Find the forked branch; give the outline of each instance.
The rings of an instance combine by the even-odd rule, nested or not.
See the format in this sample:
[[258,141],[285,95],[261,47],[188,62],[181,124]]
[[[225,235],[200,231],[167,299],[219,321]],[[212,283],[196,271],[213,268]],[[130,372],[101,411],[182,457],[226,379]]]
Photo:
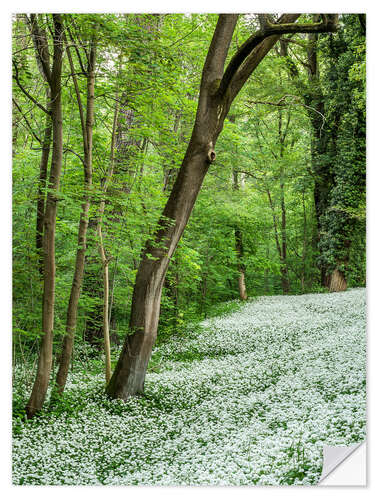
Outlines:
[[[231,83],[240,67],[255,48],[263,42],[266,38],[274,36],[279,36],[290,33],[314,33],[331,32],[337,30],[337,20],[338,16],[334,14],[322,15],[322,22],[294,24],[294,22],[301,14],[293,14],[280,17],[277,23],[272,23],[267,16],[262,24],[261,28],[244,42],[230,61],[225,71],[216,95],[224,97]],[[291,21],[293,22],[284,22],[284,20]]]

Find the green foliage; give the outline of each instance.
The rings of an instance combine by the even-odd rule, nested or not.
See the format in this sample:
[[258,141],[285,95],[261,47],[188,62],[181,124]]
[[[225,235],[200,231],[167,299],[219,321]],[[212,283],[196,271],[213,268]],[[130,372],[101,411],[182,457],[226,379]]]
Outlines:
[[[162,297],[158,342],[164,343],[175,336],[184,337],[199,319],[237,309],[239,267],[244,269],[248,297],[282,293],[282,265],[287,267],[291,294],[322,291],[318,265],[320,252],[329,268],[345,266],[350,286],[363,285],[365,272],[365,201],[364,190],[365,134],[365,44],[356,15],[343,15],[339,33],[320,37],[317,49],[322,78],[309,82],[304,64],[308,44],[306,36],[296,35],[287,57],[281,57],[278,46],[268,54],[235,101],[215,148],[218,157],[209,169],[185,232],[169,265]],[[142,252],[155,231],[187,148],[194,121],[202,69],[217,18],[215,14],[143,14],[64,14],[63,19],[78,47],[71,51],[82,102],[86,106],[85,79],[80,62],[85,63],[85,49],[94,34],[98,44],[93,141],[93,184],[84,279],[77,315],[76,352],[85,352],[92,343],[95,354],[102,344],[102,268],[98,253],[97,219],[101,200],[106,200],[103,221],[104,248],[109,259],[111,342],[120,345],[129,331],[128,327],[134,282]],[[45,126],[45,114],[31,102],[15,82],[12,93],[22,112],[14,106],[13,125],[13,302],[14,358],[21,361],[35,359],[41,334],[42,283],[35,246],[36,208],[41,147],[34,135],[41,137]],[[73,276],[79,219],[84,192],[82,129],[69,64],[64,55],[62,89],[64,156],[56,225],[56,257],[55,346],[59,352],[66,322],[66,313]],[[13,53],[21,84],[42,104],[46,106],[45,83],[39,71],[25,16],[16,14],[14,24]],[[311,115],[318,120],[330,146],[319,158],[322,166],[326,166],[334,180],[329,187],[329,208],[322,219],[324,233],[318,249],[314,191],[317,179],[311,160],[312,135]],[[227,60],[257,27],[256,16],[240,16]],[[283,205],[286,213],[286,257],[283,265],[276,243],[275,225],[281,243]],[[102,188],[110,165],[112,137],[114,141],[114,173],[105,195]],[[51,45],[51,14],[40,14],[38,19]],[[314,107],[322,90],[327,110],[324,121]],[[240,256],[235,245],[236,231],[241,233],[243,250]],[[119,110],[117,130],[112,133],[115,110]],[[291,76],[291,71],[299,71],[299,84]],[[303,106],[306,95],[312,98],[310,107]],[[98,361],[96,368],[98,375],[103,370]],[[285,142],[280,141],[280,123]],[[349,257],[345,243],[350,240]]]
[[335,38],[330,37],[322,43],[322,49],[326,56],[327,71],[325,77],[327,115],[333,143],[330,162],[334,179],[329,198],[329,205],[322,217],[323,237],[320,243],[323,252],[322,257],[328,270],[338,269],[353,282],[364,283],[365,275],[364,266],[359,278],[358,274],[358,261],[363,262],[363,250],[357,240],[365,237],[366,140],[365,113],[365,76],[363,55],[365,48],[365,39],[362,34],[357,16],[344,15],[343,20],[343,28]]

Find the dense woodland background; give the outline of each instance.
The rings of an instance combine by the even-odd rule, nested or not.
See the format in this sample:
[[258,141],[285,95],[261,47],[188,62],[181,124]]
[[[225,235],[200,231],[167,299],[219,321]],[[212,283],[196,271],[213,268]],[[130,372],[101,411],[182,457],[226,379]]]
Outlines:
[[[64,387],[64,355],[74,340],[73,358],[67,357],[67,367],[82,352],[95,357],[105,348],[107,355],[107,382],[111,373],[110,346],[121,345],[128,334],[133,288],[144,245],[153,237],[188,146],[195,118],[203,66],[218,16],[213,14],[118,14],[15,15],[13,22],[13,361],[31,366],[23,382],[32,389],[47,307],[54,322],[52,373]],[[215,148],[215,160],[211,163],[189,221],[168,268],[163,289],[157,342],[168,342],[169,336],[182,334],[187,325],[227,308],[226,302],[260,295],[297,294],[342,290],[365,286],[365,23],[363,15],[340,14],[337,32],[284,34],[264,58],[232,104]],[[237,23],[229,50],[228,60],[263,22],[257,15],[241,15]],[[55,304],[42,304],[53,268],[46,261],[56,208],[55,249]],[[61,156],[61,174],[58,182],[53,171]],[[316,22],[313,16],[303,15],[297,22]],[[62,151],[56,151],[56,137],[62,134]]]

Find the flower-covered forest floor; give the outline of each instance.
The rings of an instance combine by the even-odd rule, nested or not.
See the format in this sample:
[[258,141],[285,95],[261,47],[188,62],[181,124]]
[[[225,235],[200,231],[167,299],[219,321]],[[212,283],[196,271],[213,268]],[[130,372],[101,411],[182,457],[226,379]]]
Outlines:
[[[132,398],[127,402],[108,400],[103,394],[102,360],[76,361],[63,399],[54,410],[28,422],[16,416],[14,420],[13,455],[13,480],[14,484],[73,485],[241,485],[316,484],[322,471],[322,445],[349,445],[365,439],[366,374],[365,289],[353,289],[343,293],[261,297],[246,303],[235,312],[206,320],[184,336],[173,338],[155,348],[146,379],[144,396]],[[21,404],[28,394],[21,384],[23,370],[19,367],[16,371],[15,390],[15,407]]]

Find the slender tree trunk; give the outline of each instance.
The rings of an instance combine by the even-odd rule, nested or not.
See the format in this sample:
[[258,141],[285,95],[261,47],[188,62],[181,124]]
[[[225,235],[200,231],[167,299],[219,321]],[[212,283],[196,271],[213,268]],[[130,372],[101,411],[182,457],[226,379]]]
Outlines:
[[286,213],[284,195],[284,183],[282,180],[280,184],[281,192],[281,237],[282,241],[281,248],[281,263],[282,285],[283,293],[285,294],[289,293],[290,286],[289,281],[288,273],[287,254],[286,231]]
[[[177,284],[177,280],[169,279],[167,274],[164,284],[164,294],[171,298],[173,302],[174,306],[173,317],[174,315],[174,323],[175,333],[177,330],[177,319],[178,309],[176,299],[178,295]],[[173,185],[176,179],[177,173],[177,169],[175,166],[176,160],[173,155],[171,165],[172,166],[164,168],[163,185],[163,192],[170,194]],[[173,130],[173,134],[177,143],[179,139],[183,141],[182,133],[179,133],[180,137],[176,136],[180,125],[181,117],[182,116],[181,112],[176,112],[174,120]],[[163,319],[164,316],[170,314],[167,310],[162,308],[159,316]]]
[[[270,293],[269,273],[269,268],[267,267],[264,272],[264,283],[265,291],[267,294]],[[270,240],[270,236],[271,235],[267,234],[266,253],[266,258],[267,262],[269,261],[270,251],[270,244],[269,246]]]
[[303,212],[303,240],[302,261],[301,286],[301,290],[303,294],[305,289],[306,268],[306,264],[307,242],[307,220],[306,213],[305,196],[305,192],[304,190],[302,194]]
[[[311,162],[314,181],[314,202],[317,226],[316,245],[321,257],[319,266],[320,272],[320,282],[322,286],[328,286],[329,279],[319,243],[321,239],[322,229],[322,217],[328,206],[328,200],[332,182],[332,177],[330,171],[330,165],[327,164],[327,149],[329,132],[324,124],[325,103],[320,81],[319,63],[317,56],[317,49],[318,33],[311,33],[306,36],[308,41],[306,55],[306,63],[309,85],[305,85],[299,76],[298,69],[294,63],[290,60],[288,66],[292,79],[297,80],[302,92],[311,125]],[[288,56],[288,48],[286,43],[281,43],[281,54],[284,58]],[[314,15],[313,19],[315,23],[320,15]]]
[[43,335],[39,355],[37,372],[31,395],[26,408],[27,417],[31,418],[42,408],[49,383],[52,365],[54,313],[55,285],[55,236],[57,204],[63,153],[62,116],[61,95],[61,78],[63,47],[63,27],[60,14],[53,14],[54,30],[54,47],[53,64],[49,80],[51,92],[51,110],[53,145],[51,165],[44,221],[44,237],[43,241],[44,253],[43,265],[44,269],[44,283],[42,313],[42,329]]
[[[106,255],[103,239],[102,228],[103,217],[105,206],[105,200],[103,199],[100,203],[97,226],[99,254],[102,262],[103,280],[103,336],[104,340],[105,368],[106,381],[107,385],[111,376],[111,363],[110,340],[109,295],[109,268],[108,270],[109,261]],[[118,120],[118,100],[116,104],[113,121],[110,160],[110,166],[102,190],[104,196],[112,179],[114,171],[114,163],[115,145]]]
[[274,232],[276,246],[279,257],[280,266],[281,282],[283,293],[287,293],[286,289],[288,289],[288,279],[287,268],[285,267],[285,263],[284,252],[287,248],[283,248],[280,244],[280,240],[279,236],[278,227],[275,208],[273,202],[269,189],[266,190],[270,206],[272,213]]
[[[109,396],[125,400],[130,396],[143,392],[146,371],[156,337],[159,317],[161,294],[167,268],[189,218],[203,181],[209,167],[216,157],[214,150],[215,145],[232,102],[253,71],[283,33],[299,31],[297,25],[291,25],[299,16],[292,14],[282,16],[278,22],[288,22],[288,25],[277,24],[266,30],[260,30],[248,39],[239,49],[228,64],[224,73],[224,67],[238,15],[224,14],[219,17],[203,69],[198,105],[194,127],[190,141],[176,180],[159,222],[159,228],[154,237],[147,243],[138,270],[133,293],[130,323],[131,334],[127,336],[115,370],[107,387],[107,392]],[[324,28],[329,29],[335,25],[331,23]]]
[[235,229],[235,243],[236,251],[238,258],[238,284],[240,299],[244,301],[248,298],[246,289],[245,274],[245,267],[242,261],[244,255],[242,237],[242,233],[240,229]]
[[280,174],[280,185],[281,223],[281,274],[282,278],[281,278],[283,294],[288,294],[290,289],[290,284],[288,275],[287,252],[286,220],[285,193],[285,171],[283,161],[285,145],[285,141],[290,121],[290,111],[284,131],[282,131],[282,110],[279,108],[279,134],[280,156],[281,165]]
[[[85,124],[84,120],[82,106],[76,78],[74,76],[74,81],[76,89],[77,100],[80,110],[84,148],[84,174],[85,196],[81,211],[79,225],[76,257],[74,274],[67,311],[66,330],[63,340],[62,349],[59,367],[56,377],[57,392],[61,394],[64,390],[68,374],[70,362],[72,354],[75,331],[76,329],[78,304],[81,288],[84,270],[86,248],[87,244],[87,230],[91,200],[92,178],[92,139],[94,112],[95,67],[96,53],[96,49],[95,42],[92,42],[89,55],[87,77],[86,118]],[[74,68],[68,48],[68,56],[70,63],[72,72],[74,75]]]
[[50,152],[52,133],[52,124],[50,115],[51,109],[51,92],[48,83],[49,74],[48,69],[50,65],[50,56],[46,31],[39,26],[37,15],[34,14],[29,17],[25,16],[26,22],[29,26],[35,50],[35,55],[38,68],[41,75],[46,84],[46,108],[47,112],[43,137],[41,144],[42,148],[42,152],[39,169],[39,175],[37,201],[36,228],[36,250],[38,257],[40,274],[43,275],[43,229],[44,223],[45,201],[46,198],[45,191],[48,173],[48,164]]
[[[116,122],[117,126],[115,133],[112,138],[111,145],[111,149],[113,146],[113,166],[114,170],[112,174],[116,173],[121,179],[121,174],[127,173],[131,174],[129,166],[132,164],[132,146],[139,147],[146,147],[146,141],[141,146],[141,141],[133,138],[131,132],[137,125],[137,118],[133,109],[129,108],[126,98],[126,93],[122,92],[119,100],[116,100],[117,112]],[[85,327],[85,337],[90,344],[98,349],[102,347],[102,340],[105,336],[103,321],[103,303],[104,297],[100,297],[102,302],[96,306],[90,314]],[[99,258],[102,271],[98,277],[96,266],[97,260],[94,256],[87,263],[86,272],[83,286],[86,294],[93,298],[98,298],[98,288],[103,284],[103,261],[100,256],[99,250]],[[117,188],[123,193],[130,194],[132,187],[128,181],[123,180],[121,189]],[[89,221],[89,228],[98,233],[98,217]],[[113,211],[113,219],[118,221],[122,211]],[[107,184],[106,191],[110,183]]]
[[[240,227],[236,226],[235,229],[235,248],[237,256],[238,280],[238,286],[240,298],[243,301],[248,299],[246,288],[245,275],[246,270],[245,266],[243,262],[244,255],[243,240],[243,236]],[[235,191],[239,191],[238,172],[235,170],[233,170],[233,188]]]
[[[247,296],[245,276],[246,269],[243,261],[244,257],[243,237],[241,229],[237,224],[234,231],[235,235],[235,248],[237,256],[238,282],[238,288],[241,301],[247,300],[248,296]],[[239,174],[235,167],[232,171],[233,183],[233,190],[238,192],[240,189],[240,183],[238,177]],[[231,123],[235,123],[235,116],[233,115],[228,118]],[[237,148],[235,152],[237,158]]]
[[[52,133],[52,125],[50,116],[46,114],[45,128],[42,143],[42,153],[39,168],[39,177],[38,184],[37,203],[36,226],[36,250],[38,255],[40,275],[43,275],[43,230],[45,206],[45,193],[48,171],[48,163],[50,152]],[[47,110],[51,110],[50,101],[50,92],[47,90]]]

